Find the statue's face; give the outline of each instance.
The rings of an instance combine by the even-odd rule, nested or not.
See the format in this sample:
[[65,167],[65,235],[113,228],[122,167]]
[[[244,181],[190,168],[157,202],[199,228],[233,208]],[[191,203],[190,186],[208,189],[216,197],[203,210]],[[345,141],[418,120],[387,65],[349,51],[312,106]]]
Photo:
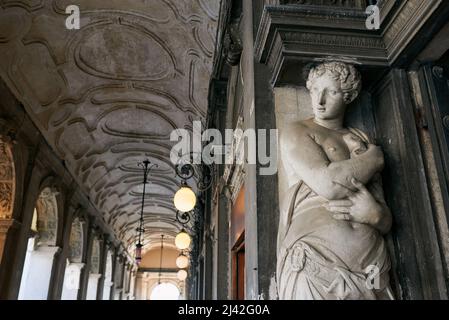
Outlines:
[[327,73],[326,73],[320,77],[313,80],[310,89],[310,93],[312,100],[312,105],[315,118],[326,120],[334,119],[340,117],[345,112],[346,104],[344,100],[344,94],[341,89],[341,85],[339,81],[334,79]]

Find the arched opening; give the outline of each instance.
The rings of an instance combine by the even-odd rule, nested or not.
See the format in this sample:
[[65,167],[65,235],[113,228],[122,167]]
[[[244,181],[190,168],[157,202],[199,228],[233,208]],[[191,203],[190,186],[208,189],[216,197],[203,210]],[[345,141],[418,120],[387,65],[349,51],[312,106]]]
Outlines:
[[166,282],[168,283],[162,283],[157,285],[152,291],[150,296],[150,300],[179,300],[180,296],[180,291],[178,287],[171,283]]
[[103,295],[102,299],[105,300],[110,300],[111,288],[113,284],[112,279],[112,270],[113,266],[112,255],[110,251],[108,249],[105,271],[105,278],[104,282]]
[[88,284],[86,299],[89,300],[97,300],[98,282],[101,276],[100,271],[100,242],[96,237],[93,241],[91,257],[90,262],[90,266]]
[[72,224],[70,235],[69,254],[69,258],[67,259],[65,272],[64,279],[63,289],[61,299],[64,300],[77,300],[78,296],[79,287],[80,281],[81,271],[84,266],[84,263],[82,263],[83,243],[83,227],[81,221],[77,218],[75,218]]
[[57,193],[50,188],[44,188],[41,192],[36,203],[33,215],[30,231],[31,236],[28,241],[28,245],[23,269],[19,294],[19,299],[28,300],[46,300],[48,296],[49,287],[55,253],[60,249],[56,245],[56,240],[58,220],[58,213],[56,195]]
[[[166,299],[163,297],[168,296],[168,299],[174,299],[179,300],[185,298],[185,282],[178,279],[177,274],[180,268],[176,265],[176,261],[179,256],[180,252],[173,244],[167,244],[167,247],[164,249],[161,262],[161,248],[156,245],[151,248],[144,253],[136,277],[136,282],[135,295],[137,300],[152,300],[153,292],[155,295],[155,299]],[[168,283],[177,288],[178,293],[175,299],[174,291],[165,285],[154,291],[159,285]]]

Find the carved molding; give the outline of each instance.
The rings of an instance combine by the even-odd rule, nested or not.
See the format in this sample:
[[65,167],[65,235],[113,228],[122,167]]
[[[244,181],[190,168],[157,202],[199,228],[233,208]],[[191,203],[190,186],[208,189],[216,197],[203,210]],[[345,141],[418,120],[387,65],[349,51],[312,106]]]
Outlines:
[[278,0],[277,4],[290,5],[314,5],[321,6],[340,7],[351,8],[364,9],[366,6],[366,1],[364,0]]
[[328,7],[309,4],[285,5],[267,5],[264,10],[255,43],[255,53],[258,60],[268,65],[272,71],[272,83],[277,84],[286,69],[297,63],[305,63],[325,57],[343,57],[351,59],[354,63],[374,67],[387,67],[394,63],[402,51],[413,38],[427,20],[439,7],[441,0],[431,0],[427,1],[413,0],[403,1],[386,0],[380,3],[382,25],[380,31],[366,29],[365,22],[367,17],[363,10],[349,6]]
[[38,235],[37,244],[41,246],[52,246],[56,245],[57,232],[58,226],[58,204],[56,198],[57,191],[49,187],[45,187],[41,192],[36,202],[35,208],[36,212],[36,223],[37,231]]

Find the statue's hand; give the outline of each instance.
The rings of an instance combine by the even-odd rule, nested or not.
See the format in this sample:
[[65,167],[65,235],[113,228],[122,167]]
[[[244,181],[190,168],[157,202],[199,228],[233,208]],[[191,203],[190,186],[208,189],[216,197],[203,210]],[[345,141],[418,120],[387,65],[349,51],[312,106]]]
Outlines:
[[367,188],[361,183],[355,179],[351,180],[353,187],[354,185],[356,192],[347,187],[342,185],[350,191],[350,195],[347,200],[338,200],[330,201],[326,206],[329,211],[333,213],[333,219],[348,221],[375,226],[378,224],[383,215],[382,207],[371,194]]
[[343,139],[347,146],[351,154],[351,158],[359,155],[363,153],[367,150],[367,144],[359,137],[352,133],[348,133],[348,134],[343,135]]

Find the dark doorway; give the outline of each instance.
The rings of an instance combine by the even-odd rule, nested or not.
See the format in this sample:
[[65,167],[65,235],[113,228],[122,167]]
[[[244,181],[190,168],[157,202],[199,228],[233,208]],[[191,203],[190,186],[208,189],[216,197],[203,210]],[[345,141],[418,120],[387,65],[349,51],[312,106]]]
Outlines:
[[232,299],[237,300],[245,300],[245,254],[244,231],[237,242],[232,251],[232,283],[233,281],[232,290]]

